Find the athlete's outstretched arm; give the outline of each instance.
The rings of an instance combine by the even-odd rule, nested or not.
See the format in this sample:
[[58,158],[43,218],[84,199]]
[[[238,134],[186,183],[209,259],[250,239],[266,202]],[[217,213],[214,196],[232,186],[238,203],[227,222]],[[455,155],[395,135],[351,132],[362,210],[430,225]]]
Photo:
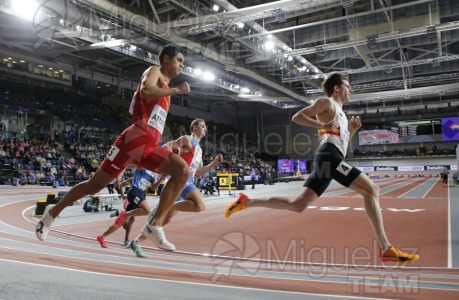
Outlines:
[[203,166],[202,161],[200,167],[196,170],[196,174],[195,175],[199,177],[205,174],[211,170],[220,163],[224,162],[223,161],[223,156],[220,154],[218,154],[214,159],[212,162],[205,166]]

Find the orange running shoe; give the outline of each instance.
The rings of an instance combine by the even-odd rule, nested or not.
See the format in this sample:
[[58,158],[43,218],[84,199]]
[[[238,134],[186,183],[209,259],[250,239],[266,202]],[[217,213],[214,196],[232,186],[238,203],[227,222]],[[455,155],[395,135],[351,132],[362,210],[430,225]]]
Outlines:
[[225,218],[228,218],[234,213],[241,210],[245,210],[246,208],[245,201],[249,198],[243,193],[241,193],[235,202],[234,202],[229,205],[228,206],[225,211]]
[[415,254],[409,254],[404,252],[392,246],[389,249],[384,252],[379,254],[379,257],[381,261],[386,262],[390,261],[403,264],[409,264],[414,262],[418,260],[419,259],[419,255]]

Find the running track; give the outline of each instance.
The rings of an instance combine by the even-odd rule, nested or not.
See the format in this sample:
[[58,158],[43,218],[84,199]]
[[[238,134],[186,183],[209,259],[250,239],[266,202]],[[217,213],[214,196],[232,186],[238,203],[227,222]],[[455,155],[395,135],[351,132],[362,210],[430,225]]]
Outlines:
[[[57,232],[52,232],[46,242],[36,241],[33,224],[38,220],[33,216],[35,201],[57,190],[47,187],[0,187],[0,264],[1,268],[0,299],[7,299],[259,299],[459,299],[459,229],[458,212],[459,187],[447,188],[436,178],[392,178],[376,180],[381,188],[381,202],[387,235],[392,243],[407,251],[417,251],[422,258],[416,263],[405,267],[379,263],[373,234],[364,211],[362,199],[350,190],[333,184],[323,197],[301,214],[257,208],[237,213],[228,220],[223,217],[224,208],[236,198],[224,190],[221,196],[207,197],[207,210],[199,214],[181,213],[166,228],[167,238],[177,246],[178,252],[168,252],[155,249],[148,240],[145,244],[147,259],[136,258],[131,251],[120,246],[124,238],[124,231],[120,230],[108,237],[109,249],[102,249],[94,239],[113,222],[108,212],[84,213],[81,204],[66,208],[53,227]],[[297,194],[301,186],[301,181],[267,186],[257,186],[255,190],[244,191],[250,196]],[[138,219],[134,225],[132,236],[139,232],[144,219]],[[153,206],[157,201],[157,197],[148,197]]]

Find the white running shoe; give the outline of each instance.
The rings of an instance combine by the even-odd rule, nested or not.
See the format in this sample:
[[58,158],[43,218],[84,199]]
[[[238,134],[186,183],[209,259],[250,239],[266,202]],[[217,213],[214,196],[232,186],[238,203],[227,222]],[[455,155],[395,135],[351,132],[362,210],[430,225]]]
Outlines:
[[49,212],[49,211],[53,205],[47,205],[45,209],[42,219],[36,224],[36,236],[40,241],[44,241],[47,237],[51,226],[54,221],[54,219]]
[[175,245],[167,241],[163,229],[163,227],[155,226],[151,226],[147,223],[142,229],[141,231],[145,237],[146,237],[153,241],[157,246],[158,247],[164,250],[173,251],[175,251]]

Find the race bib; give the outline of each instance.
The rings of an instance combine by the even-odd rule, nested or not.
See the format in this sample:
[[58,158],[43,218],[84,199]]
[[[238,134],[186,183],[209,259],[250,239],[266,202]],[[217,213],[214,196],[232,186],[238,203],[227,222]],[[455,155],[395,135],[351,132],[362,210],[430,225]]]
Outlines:
[[113,161],[118,154],[120,150],[120,149],[115,146],[112,146],[112,147],[108,153],[107,155],[107,159],[110,159],[108,160]]
[[150,183],[150,182],[145,179],[142,178],[139,183],[139,188],[144,191],[147,189]]
[[167,116],[167,112],[161,106],[157,105],[154,106],[154,107],[147,123],[150,126],[154,128],[160,132],[160,134],[162,134],[164,129]]
[[338,166],[336,169],[337,171],[346,176],[347,176],[353,167],[345,162],[343,160]]

